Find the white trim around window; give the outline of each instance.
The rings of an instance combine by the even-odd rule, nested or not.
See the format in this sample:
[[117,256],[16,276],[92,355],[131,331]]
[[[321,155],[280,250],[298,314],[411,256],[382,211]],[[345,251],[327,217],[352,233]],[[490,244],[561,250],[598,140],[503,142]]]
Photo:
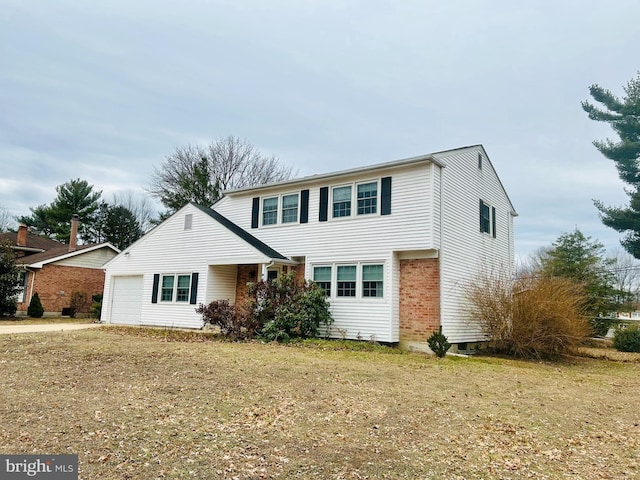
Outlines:
[[160,278],[159,299],[161,303],[189,303],[191,292],[191,285],[192,273],[177,273],[175,274],[161,274]]
[[261,197],[261,206],[260,225],[264,227],[279,225],[283,225],[298,224],[300,220],[300,201],[301,195],[299,191],[297,192],[290,192],[276,195]]
[[363,217],[380,214],[380,178],[337,185],[331,187],[330,210],[330,218],[333,220],[339,220],[345,218]]
[[327,297],[333,300],[357,300],[372,301],[385,298],[385,262],[362,262],[319,263],[311,265],[311,277],[320,287],[324,289]]

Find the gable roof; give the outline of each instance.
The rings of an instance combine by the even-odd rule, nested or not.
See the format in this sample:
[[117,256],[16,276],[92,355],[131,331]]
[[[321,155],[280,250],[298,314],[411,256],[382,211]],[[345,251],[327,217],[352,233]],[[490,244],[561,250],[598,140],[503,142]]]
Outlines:
[[398,160],[360,167],[344,170],[312,175],[284,181],[244,187],[236,189],[228,190],[221,192],[226,196],[232,196],[235,194],[250,192],[251,191],[309,182],[323,181],[332,178],[346,175],[359,174],[382,169],[398,167],[417,163],[430,162],[442,167],[446,166],[442,162],[434,157],[435,153]]
[[218,212],[210,208],[191,202],[190,204],[215,220],[228,230],[230,231],[269,258],[281,260],[288,260],[288,258],[284,256],[239,226],[229,220]]
[[114,252],[119,253],[119,250],[114,246],[109,243],[104,243],[102,244],[78,245],[74,251],[69,252],[69,246],[64,244],[48,250],[48,251],[18,258],[15,263],[20,266],[27,266],[33,268],[41,268],[46,264],[91,252],[103,248],[111,248]]
[[365,173],[384,169],[393,168],[420,163],[430,162],[440,167],[445,168],[446,164],[443,158],[461,151],[471,149],[479,149],[491,166],[494,172],[511,208],[512,215],[516,216],[518,215],[487,153],[482,144],[475,144],[431,153],[423,155],[397,160],[344,170],[312,175],[294,179],[260,185],[250,186],[229,190],[223,192],[223,197],[277,187],[312,182],[322,181],[333,178],[342,176]]

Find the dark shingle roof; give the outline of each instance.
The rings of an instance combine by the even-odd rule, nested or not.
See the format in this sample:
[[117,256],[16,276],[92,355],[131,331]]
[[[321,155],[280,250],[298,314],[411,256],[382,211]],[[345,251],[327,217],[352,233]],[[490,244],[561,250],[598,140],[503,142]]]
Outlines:
[[255,248],[268,257],[274,259],[288,260],[287,258],[279,253],[269,246],[229,220],[218,212],[210,208],[191,202],[192,205],[208,215],[230,231]]
[[[31,234],[27,234],[27,241],[24,247],[32,249],[48,250],[53,248],[57,248],[65,245],[52,239]],[[16,249],[20,249],[22,247],[17,246],[17,233],[15,232],[0,233],[0,242],[4,241],[8,241],[11,245],[16,247]]]
[[[68,245],[62,244],[58,244],[58,246],[41,253],[38,253],[18,258],[15,262],[19,265],[29,265],[41,262],[65,255],[70,253]],[[95,247],[95,244],[88,244],[86,245],[78,245],[74,252],[79,252],[88,248]]]

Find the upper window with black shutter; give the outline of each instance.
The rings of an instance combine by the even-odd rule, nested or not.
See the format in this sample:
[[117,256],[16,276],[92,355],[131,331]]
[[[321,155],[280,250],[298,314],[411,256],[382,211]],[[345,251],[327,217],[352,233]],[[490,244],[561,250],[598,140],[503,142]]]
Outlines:
[[491,206],[484,202],[485,201],[480,200],[479,205],[480,232],[492,235],[495,239],[496,235],[496,211],[495,207]]

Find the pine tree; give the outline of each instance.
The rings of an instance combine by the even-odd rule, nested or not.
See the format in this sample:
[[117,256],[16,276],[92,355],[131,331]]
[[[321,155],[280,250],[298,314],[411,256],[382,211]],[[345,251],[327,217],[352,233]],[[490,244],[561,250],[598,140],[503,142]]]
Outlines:
[[38,293],[36,291],[32,297],[29,305],[27,311],[28,316],[35,318],[41,318],[44,313],[44,309],[40,300]]
[[624,248],[636,258],[640,258],[640,71],[637,76],[628,82],[624,88],[625,96],[619,98],[610,91],[594,84],[590,88],[590,93],[594,100],[604,107],[603,110],[586,101],[582,102],[582,106],[592,120],[609,123],[619,137],[619,141],[606,140],[593,142],[597,149],[606,157],[612,160],[615,164],[620,178],[628,186],[625,190],[629,197],[629,205],[625,207],[615,207],[605,206],[599,200],[594,202],[599,211],[603,223],[607,226],[625,234],[621,242]]

